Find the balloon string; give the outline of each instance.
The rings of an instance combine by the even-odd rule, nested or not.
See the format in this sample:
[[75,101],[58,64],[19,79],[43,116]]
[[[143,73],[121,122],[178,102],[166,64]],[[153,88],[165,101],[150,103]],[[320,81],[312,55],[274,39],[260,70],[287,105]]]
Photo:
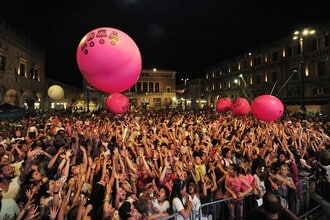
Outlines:
[[277,80],[274,84],[270,93],[271,96],[277,83]]
[[251,99],[246,92],[245,89],[242,89],[242,91],[244,95],[248,100],[250,103],[251,101]]
[[[250,103],[252,99],[251,98],[247,93],[246,91],[247,89],[247,84],[243,76],[242,75],[238,76],[241,78],[244,84],[244,86],[242,90],[243,93],[246,98],[247,98]],[[249,89],[248,92],[250,95]]]
[[279,95],[283,89],[287,84],[293,76],[297,71],[298,70],[293,70],[293,71],[289,77],[280,89],[276,95],[276,97],[279,96]]

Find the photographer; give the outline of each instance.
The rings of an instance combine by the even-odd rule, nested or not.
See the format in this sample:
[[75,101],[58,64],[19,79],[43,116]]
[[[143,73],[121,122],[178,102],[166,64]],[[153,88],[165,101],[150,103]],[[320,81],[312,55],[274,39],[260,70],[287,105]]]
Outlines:
[[[310,183],[310,195],[311,199],[315,201],[317,203],[322,207],[325,214],[329,219],[330,217],[330,200],[329,193],[327,193],[330,189],[330,178],[329,174],[330,168],[330,153],[329,148],[325,148],[320,151],[317,154],[314,161],[313,159],[309,166],[304,159],[299,160],[303,166],[311,171],[315,177]],[[316,184],[318,185],[316,188]],[[316,190],[317,187],[317,192]]]
[[318,184],[318,192],[326,201],[330,201],[330,194],[325,192],[329,192],[330,188],[330,174],[329,176],[330,168],[330,150],[328,146],[328,148],[324,148],[318,152],[315,158],[316,160],[312,161],[310,168],[314,175]]
[[330,202],[328,201],[327,201],[315,192],[315,189],[316,185],[315,181],[311,181],[310,186],[310,197],[318,204],[323,208],[324,213],[327,218],[330,218]]
[[325,175],[326,178],[328,183],[330,183],[330,146],[328,146],[328,147],[321,150],[320,155],[320,165],[325,171],[326,172]]
[[280,198],[276,193],[271,190],[267,190],[263,196],[263,205],[259,207],[254,209],[248,214],[247,219],[247,220],[262,219],[271,219],[298,220],[299,218],[292,212],[287,208],[286,209],[285,204],[282,203]]

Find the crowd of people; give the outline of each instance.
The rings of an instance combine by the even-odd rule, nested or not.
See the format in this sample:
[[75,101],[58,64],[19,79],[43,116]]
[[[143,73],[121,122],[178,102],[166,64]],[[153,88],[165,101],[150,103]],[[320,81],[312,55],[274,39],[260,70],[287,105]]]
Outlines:
[[123,219],[164,219],[177,212],[176,219],[187,219],[191,216],[202,219],[212,219],[214,209],[200,206],[212,201],[230,198],[226,203],[226,219],[242,219],[250,214],[243,209],[244,200],[249,197],[254,202],[250,210],[263,210],[265,197],[272,199],[275,195],[281,203],[280,207],[293,213],[300,190],[295,183],[299,180],[300,172],[310,172],[324,150],[330,147],[329,129],[330,123],[328,118],[311,117],[301,118],[286,114],[274,122],[261,122],[250,114],[245,116],[233,116],[230,112],[220,113],[211,109],[178,111],[174,110],[158,111],[148,111],[136,109],[121,115],[115,115],[105,110],[101,112],[75,114],[64,112],[45,113],[16,120],[0,120],[0,219]]

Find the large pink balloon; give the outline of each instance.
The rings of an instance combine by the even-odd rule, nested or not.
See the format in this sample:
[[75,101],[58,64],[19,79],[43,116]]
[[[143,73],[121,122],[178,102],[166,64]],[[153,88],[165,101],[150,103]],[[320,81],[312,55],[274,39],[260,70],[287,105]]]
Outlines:
[[284,106],[282,102],[277,97],[270,95],[263,95],[256,97],[253,101],[251,105],[251,110],[254,116],[258,119],[264,121],[274,121],[278,119],[283,115],[284,111]]
[[129,107],[129,102],[128,98],[124,95],[120,93],[112,93],[107,97],[106,102],[107,109],[111,112],[115,114],[122,114],[128,111]]
[[234,116],[240,116],[247,115],[250,111],[250,105],[248,101],[244,98],[235,98],[237,99],[233,100],[231,107],[231,110]]
[[108,27],[102,27],[93,30],[86,34],[81,40],[78,46],[76,55],[78,66],[85,79],[96,88],[102,91],[111,93],[116,92],[121,92],[126,90],[133,86],[139,78],[142,68],[142,63],[140,51],[135,42],[125,33],[117,29]]
[[219,98],[216,104],[216,111],[219,112],[225,112],[229,110],[230,110],[230,108],[232,104],[232,102],[230,98]]

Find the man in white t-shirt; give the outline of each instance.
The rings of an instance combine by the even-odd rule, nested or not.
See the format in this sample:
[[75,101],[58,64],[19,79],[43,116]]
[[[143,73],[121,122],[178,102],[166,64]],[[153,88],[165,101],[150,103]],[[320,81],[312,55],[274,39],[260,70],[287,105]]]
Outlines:
[[0,191],[0,219],[13,220],[15,220],[20,213],[20,210],[15,200],[10,198],[2,198],[2,191]]
[[15,170],[12,166],[11,164],[3,164],[1,165],[0,166],[0,189],[2,192],[2,198],[7,198],[16,199],[18,195],[20,190],[20,186],[22,182],[20,181],[19,177],[15,175]]
[[31,158],[35,156],[36,152],[30,151],[33,153],[28,154],[28,158],[25,162],[24,168],[20,175],[18,177],[12,164],[8,163],[2,164],[0,164],[0,189],[2,192],[2,198],[10,198],[16,200],[17,197],[19,193],[21,185],[23,182],[26,176],[31,165]]

